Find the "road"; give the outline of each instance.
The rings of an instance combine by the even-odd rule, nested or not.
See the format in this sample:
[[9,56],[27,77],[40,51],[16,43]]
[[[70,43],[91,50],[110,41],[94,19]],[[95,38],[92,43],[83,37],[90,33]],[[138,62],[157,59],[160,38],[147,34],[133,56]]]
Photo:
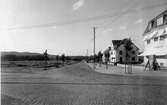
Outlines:
[[126,76],[107,74],[102,74],[92,70],[85,62],[82,62],[77,64],[67,66],[62,68],[49,70],[41,72],[27,73],[2,73],[1,76],[1,98],[2,105],[166,105],[167,101],[167,77],[157,77],[135,76]]

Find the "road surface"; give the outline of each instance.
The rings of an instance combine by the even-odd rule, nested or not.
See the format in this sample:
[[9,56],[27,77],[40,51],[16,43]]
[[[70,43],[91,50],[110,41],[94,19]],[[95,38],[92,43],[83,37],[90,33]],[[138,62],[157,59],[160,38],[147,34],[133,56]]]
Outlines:
[[62,68],[49,70],[41,72],[27,73],[2,73],[1,76],[1,98],[2,105],[167,105],[167,77],[158,77],[126,76],[107,74],[102,74],[95,71],[89,66],[84,62],[76,64],[67,66]]

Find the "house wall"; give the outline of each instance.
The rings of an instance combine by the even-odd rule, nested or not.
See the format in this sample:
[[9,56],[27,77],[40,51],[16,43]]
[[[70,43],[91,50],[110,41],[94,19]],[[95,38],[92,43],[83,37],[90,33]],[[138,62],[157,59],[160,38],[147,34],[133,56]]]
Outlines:
[[[139,53],[138,49],[134,46],[136,45],[132,45],[132,50],[130,51],[128,51],[128,55],[131,57],[127,58],[130,60],[128,61],[127,60],[126,55],[126,51],[124,45],[122,45],[117,49],[116,60],[117,62],[121,62],[120,61],[122,57],[122,62],[125,63],[125,62],[130,62],[135,63],[139,61],[138,53]],[[120,54],[120,51],[122,51],[122,54]],[[131,52],[135,51],[134,52],[134,53]]]
[[[144,56],[151,55],[161,56],[162,57],[158,57],[157,60],[159,64],[159,65],[164,66],[166,66],[167,68],[167,57],[164,56],[167,56],[167,10],[165,10],[165,11],[161,13],[161,14],[157,16],[153,19],[149,21],[146,29],[143,35],[144,47]],[[144,60],[145,64],[147,63],[147,59],[145,56]],[[152,23],[154,20],[155,25],[153,26],[152,27]],[[161,40],[161,36],[164,36],[163,40]],[[154,39],[157,37],[157,40]]]
[[115,61],[116,63],[116,50],[112,49],[110,55],[110,62],[114,63]]
[[[122,45],[121,45],[117,48],[117,49],[116,53],[117,52],[116,56],[116,60],[117,62],[121,62],[121,58],[123,63],[124,62],[126,61],[125,54],[125,47]],[[122,51],[122,54],[119,53]]]
[[[125,63],[127,61],[126,58],[126,51],[124,45],[123,44],[121,45],[116,49],[113,48],[113,44],[112,46],[111,44],[112,48],[110,52],[110,63],[113,63],[118,62],[116,63],[120,62],[120,58],[122,58],[122,63]],[[128,52],[128,55],[130,55],[129,59],[131,60],[129,62],[135,63],[139,61],[138,53],[139,53],[138,49],[133,43],[132,46],[132,50]],[[105,58],[103,55],[103,62],[105,62]],[[122,54],[120,54],[120,51],[122,51]],[[134,60],[131,59],[134,57]],[[134,54],[132,53],[134,50]]]
[[[158,38],[155,42],[154,38],[149,38],[151,39],[144,40],[144,50],[145,56],[148,55],[152,55],[161,56],[166,53],[167,55],[167,32],[165,34],[164,32],[164,37],[166,37],[162,40],[161,41],[160,36],[156,37]],[[156,32],[160,32],[165,30],[167,31],[167,25],[164,26],[160,28],[154,29],[154,30],[150,32],[145,34],[143,38],[146,39],[145,37],[146,37]],[[167,68],[167,58],[163,58],[164,57],[160,58],[157,58],[157,60],[159,64],[159,65],[164,66],[166,66]],[[147,59],[145,57],[144,61],[146,65],[147,62]],[[149,40],[150,40],[150,43],[146,42]]]

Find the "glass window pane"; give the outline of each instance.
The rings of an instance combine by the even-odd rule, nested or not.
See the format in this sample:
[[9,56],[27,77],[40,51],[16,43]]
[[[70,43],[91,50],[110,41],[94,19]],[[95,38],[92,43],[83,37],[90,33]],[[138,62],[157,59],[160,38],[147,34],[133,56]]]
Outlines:
[[157,19],[157,25],[162,25],[163,23],[163,17],[161,17]]

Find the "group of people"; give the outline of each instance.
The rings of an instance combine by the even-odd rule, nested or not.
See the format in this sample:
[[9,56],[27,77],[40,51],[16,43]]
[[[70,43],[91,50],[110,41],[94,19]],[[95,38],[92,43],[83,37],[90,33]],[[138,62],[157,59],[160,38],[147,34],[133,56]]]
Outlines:
[[145,71],[146,71],[147,69],[147,67],[150,72],[151,70],[154,71],[160,70],[160,67],[156,59],[156,56],[154,55],[150,55],[152,56],[146,56],[146,57],[148,60],[145,66],[144,72]]
[[[47,60],[48,61],[49,60],[49,56],[47,50],[47,48],[43,54],[44,60],[45,60],[45,64],[48,64]],[[65,57],[66,59],[65,54],[62,54],[61,57],[60,57],[63,65],[64,67],[65,61]],[[56,56],[56,59],[58,63],[59,56]]]

